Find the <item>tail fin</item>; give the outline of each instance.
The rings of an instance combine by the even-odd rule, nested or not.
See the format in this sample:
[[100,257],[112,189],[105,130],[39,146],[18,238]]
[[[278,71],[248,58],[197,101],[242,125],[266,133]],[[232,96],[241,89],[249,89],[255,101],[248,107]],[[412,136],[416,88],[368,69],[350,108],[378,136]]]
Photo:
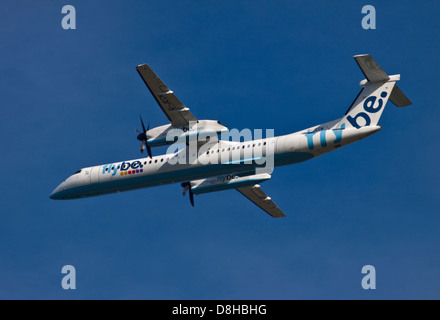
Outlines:
[[396,81],[400,81],[400,75],[387,75],[369,54],[353,56],[367,79],[360,82],[360,84],[363,88],[337,126],[349,128],[350,127],[359,128],[365,126],[376,126],[387,103],[388,99],[399,107],[409,106],[411,102],[396,85]]

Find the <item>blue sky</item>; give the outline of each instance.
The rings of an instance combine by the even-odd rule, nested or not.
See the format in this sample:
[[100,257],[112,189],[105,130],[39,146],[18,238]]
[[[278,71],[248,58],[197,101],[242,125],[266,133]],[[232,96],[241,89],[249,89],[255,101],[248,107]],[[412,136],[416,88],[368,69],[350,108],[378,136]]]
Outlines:
[[[440,8],[438,1],[340,1],[336,4],[328,1],[3,1],[0,5],[0,56],[1,156],[0,299],[436,299],[440,298],[439,211],[438,91]],[[358,83],[364,77],[351,56],[369,52],[388,74],[401,73],[400,87],[415,105],[400,109],[389,103],[380,121],[383,131],[365,140],[304,163],[275,169],[272,179],[262,186],[289,217],[273,220],[234,190],[201,195],[193,209],[177,184],[81,200],[52,201],[49,193],[66,177],[82,167],[139,157],[139,144],[133,129],[139,126],[139,113],[154,126],[168,123],[135,70],[137,64],[148,63],[198,119],[217,119],[230,128],[274,129],[277,136],[341,117],[359,91]],[[361,267],[368,264],[376,267],[378,289],[366,291],[361,288]],[[77,290],[61,289],[61,268],[67,264],[77,267]],[[76,6],[77,30],[63,30],[61,8],[67,3]],[[361,8],[368,3],[376,6],[377,30],[363,30]]]

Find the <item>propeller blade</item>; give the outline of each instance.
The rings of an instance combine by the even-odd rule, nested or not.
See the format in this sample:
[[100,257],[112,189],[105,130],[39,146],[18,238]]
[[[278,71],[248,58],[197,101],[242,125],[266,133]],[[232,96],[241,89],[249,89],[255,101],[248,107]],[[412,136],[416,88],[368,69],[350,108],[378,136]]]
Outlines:
[[189,192],[189,196],[192,207],[194,207],[194,195],[192,191],[190,182],[186,181],[188,182],[182,182],[181,185],[184,188],[182,193],[184,197],[186,194],[188,190]]
[[137,133],[141,133],[136,127],[135,132]]
[[140,115],[141,125],[142,123],[143,132],[146,133],[146,130],[141,116]]
[[193,208],[194,206],[194,196],[192,191],[190,187],[189,190],[189,192],[190,202],[192,206]]
[[152,158],[152,154],[151,149],[146,140],[144,140],[146,147],[148,155],[150,158],[150,159]]
[[189,185],[185,185],[183,190],[182,195],[185,196],[187,191],[188,191],[190,186]]
[[144,139],[141,143],[141,145],[140,150],[142,154],[144,150],[146,145],[146,141]]

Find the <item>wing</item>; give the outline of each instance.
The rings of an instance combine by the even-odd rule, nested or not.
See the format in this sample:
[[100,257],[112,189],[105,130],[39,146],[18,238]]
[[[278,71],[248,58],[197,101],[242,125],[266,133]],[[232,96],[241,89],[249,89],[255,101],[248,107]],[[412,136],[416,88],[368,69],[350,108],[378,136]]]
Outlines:
[[237,188],[236,190],[238,191],[270,215],[275,218],[284,217],[286,216],[271,199],[271,198],[267,196],[257,183],[255,186]]
[[177,127],[188,126],[189,122],[192,121],[198,122],[194,116],[173,93],[161,80],[147,64],[143,64],[136,67],[139,74],[158,104],[165,114],[173,126]]

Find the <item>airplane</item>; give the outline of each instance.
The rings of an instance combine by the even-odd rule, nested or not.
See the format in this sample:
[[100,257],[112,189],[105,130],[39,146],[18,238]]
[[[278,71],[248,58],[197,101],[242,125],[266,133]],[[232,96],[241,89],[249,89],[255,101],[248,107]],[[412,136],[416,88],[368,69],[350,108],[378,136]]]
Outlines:
[[[361,90],[345,113],[341,118],[321,124],[287,135],[268,137],[240,142],[221,139],[230,130],[215,120],[198,120],[162,81],[147,64],[138,65],[136,69],[159,106],[169,120],[170,124],[151,129],[145,126],[141,116],[142,131],[136,137],[141,143],[140,150],[142,154],[146,148],[148,157],[82,168],[58,185],[50,195],[50,199],[75,199],[181,182],[184,196],[189,191],[190,204],[194,207],[194,195],[230,189],[235,189],[271,216],[275,218],[287,216],[261,188],[260,183],[270,180],[273,167],[294,164],[309,160],[377,133],[382,128],[377,124],[388,100],[398,107],[404,107],[412,104],[395,83],[400,80],[400,74],[388,76],[369,54],[361,54],[353,57],[366,78],[360,82]],[[152,156],[152,148],[161,146],[172,146],[178,149],[169,148],[166,154]]]

